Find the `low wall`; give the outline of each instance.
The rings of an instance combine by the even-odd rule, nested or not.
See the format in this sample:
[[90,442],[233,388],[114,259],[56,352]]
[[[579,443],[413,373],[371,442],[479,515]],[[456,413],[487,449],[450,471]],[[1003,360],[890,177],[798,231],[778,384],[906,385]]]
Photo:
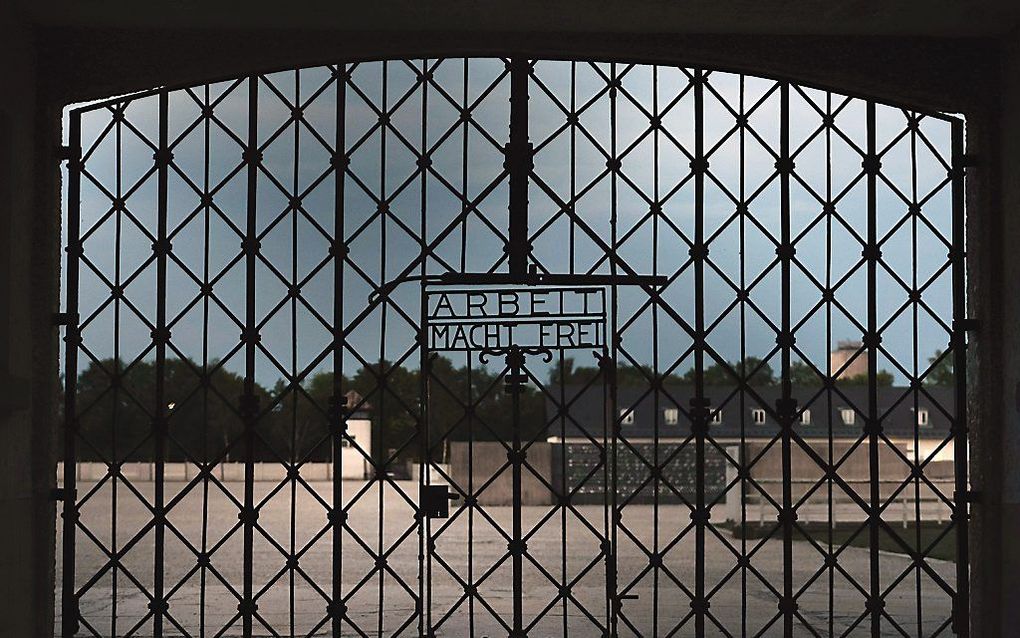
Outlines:
[[[191,463],[168,462],[164,464],[164,472],[165,482],[186,482],[196,477],[199,473],[199,468]],[[120,472],[124,478],[134,481],[153,481],[155,476],[155,463],[147,462],[128,462],[122,464]],[[307,463],[299,467],[299,474],[305,481],[333,481],[334,463]],[[287,469],[283,464],[255,462],[254,467],[254,481],[283,481],[287,475]],[[107,464],[100,462],[84,462],[76,464],[76,477],[79,482],[97,481],[105,477],[109,469]],[[222,481],[243,481],[245,464],[241,462],[226,462],[217,464],[214,469],[214,476]],[[345,464],[343,480],[364,480],[364,470],[359,465]],[[56,470],[58,483],[63,481],[64,464],[59,462]]]
[[[474,442],[452,441],[449,448],[450,472],[452,480],[466,492],[470,483],[476,492],[488,481],[493,479],[478,495],[478,504],[492,506],[513,504],[512,470],[508,463],[507,450],[500,442],[480,441]],[[536,477],[536,473],[551,484],[553,475],[551,444],[544,442],[532,444],[527,450],[526,462],[532,469],[524,468],[522,472],[522,504],[527,505],[547,505],[553,502],[554,496],[546,486]],[[469,473],[469,454],[471,471]],[[502,468],[495,477],[491,477]]]

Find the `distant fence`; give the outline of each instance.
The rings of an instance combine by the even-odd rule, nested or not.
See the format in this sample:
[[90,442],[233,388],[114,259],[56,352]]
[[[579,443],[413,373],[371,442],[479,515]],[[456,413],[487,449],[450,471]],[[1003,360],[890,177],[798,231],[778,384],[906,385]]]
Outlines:
[[[155,477],[155,462],[127,462],[120,465],[120,475],[129,480],[138,481],[153,481]],[[195,478],[200,472],[199,467],[191,463],[175,462],[168,462],[163,464],[165,481],[175,481],[184,482]],[[334,463],[324,462],[302,464],[299,468],[299,474],[305,481],[333,481]],[[255,481],[281,481],[287,478],[287,468],[279,463],[267,463],[257,462],[253,464]],[[101,462],[82,462],[76,464],[76,480],[81,481],[99,481],[109,473],[109,465]],[[222,462],[213,466],[213,476],[222,481],[244,481],[245,466],[244,462]],[[57,479],[62,482],[64,474],[64,463],[60,461],[57,465]],[[350,477],[353,481],[359,477]]]

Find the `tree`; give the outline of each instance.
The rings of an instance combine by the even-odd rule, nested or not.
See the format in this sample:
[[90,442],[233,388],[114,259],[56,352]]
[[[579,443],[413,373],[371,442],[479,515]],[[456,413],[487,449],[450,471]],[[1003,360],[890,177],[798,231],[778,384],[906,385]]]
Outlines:
[[820,384],[823,380],[810,365],[801,361],[793,361],[790,366],[790,380],[792,385],[797,386],[815,386]]
[[[730,364],[728,368],[718,364],[713,364],[706,367],[704,371],[704,384],[709,385],[716,385],[720,386],[737,384],[741,379],[746,378],[749,385],[756,386],[767,386],[776,384],[776,379],[771,365],[756,357],[746,357],[744,360]],[[683,383],[693,384],[696,380],[695,371],[692,367],[681,378]]]
[[928,359],[930,370],[924,380],[924,384],[930,386],[954,386],[955,380],[952,356],[947,356],[945,352],[939,349]]
[[417,435],[420,416],[420,378],[417,371],[409,371],[401,365],[395,365],[391,362],[383,360],[375,364],[361,367],[350,381],[349,388],[361,395],[369,407],[373,423],[372,444],[372,457],[381,460],[388,457],[389,450],[398,450],[399,457],[416,455],[417,447],[412,440]]
[[[78,446],[80,461],[104,460],[112,462],[146,461],[154,459],[155,406],[157,369],[154,361],[137,361],[130,365],[118,359],[111,358],[92,362],[79,374],[77,388],[77,408],[79,431],[84,443]],[[207,373],[207,382],[203,383],[201,365],[189,360],[170,358],[163,363],[163,413],[167,419],[168,434],[165,461],[183,461],[189,459],[200,462],[220,458],[237,459],[239,450],[237,443],[243,433],[244,425],[237,412],[237,405],[244,388],[243,378],[211,361]],[[264,407],[268,393],[256,384],[255,392]]]

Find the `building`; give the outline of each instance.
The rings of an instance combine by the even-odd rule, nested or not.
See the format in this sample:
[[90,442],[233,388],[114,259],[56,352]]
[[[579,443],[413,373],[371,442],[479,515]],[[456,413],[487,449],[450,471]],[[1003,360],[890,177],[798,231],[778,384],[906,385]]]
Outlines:
[[354,411],[349,414],[345,422],[347,435],[342,441],[341,456],[339,460],[334,459],[335,470],[342,479],[358,480],[365,479],[371,475],[371,466],[369,460],[372,448],[372,425],[371,414],[372,406],[368,403],[356,392],[352,390],[345,394],[347,401],[346,405],[355,407]]
[[[619,387],[617,394],[617,498],[632,502],[651,502],[657,493],[650,479],[657,466],[662,477],[657,497],[662,502],[694,501],[696,490],[697,465],[688,407],[693,385],[666,385],[658,394],[645,388]],[[744,484],[745,493],[764,491],[779,497],[783,474],[779,428],[771,408],[781,396],[780,386],[756,387],[757,400],[731,386],[709,386],[704,389],[712,414],[704,457],[705,496],[708,501],[732,502],[739,465],[745,465],[754,484]],[[795,499],[825,478],[824,464],[837,464],[838,476],[849,485],[867,484],[871,469],[864,423],[869,410],[867,386],[839,386],[829,394],[816,388],[794,386],[792,394],[797,401],[799,418],[794,431],[803,444],[792,445],[790,471]],[[953,475],[953,447],[949,431],[954,407],[952,387],[931,387],[915,393],[908,387],[879,387],[876,410],[884,430],[879,449],[879,477],[882,495],[890,497],[911,474],[910,463],[926,462],[925,474],[951,494]],[[582,502],[602,502],[604,490],[602,482],[588,478],[601,460],[597,442],[611,439],[612,423],[607,418],[602,385],[550,388],[550,396],[565,396],[571,418],[550,419],[547,441],[555,447],[551,452],[553,485],[565,485]],[[559,402],[547,397],[546,415],[560,414]],[[926,493],[920,499],[937,497]]]
[[837,347],[830,353],[830,369],[838,372],[837,379],[848,379],[868,375],[869,361],[868,352],[863,346],[862,342],[853,340],[842,340],[837,343]]

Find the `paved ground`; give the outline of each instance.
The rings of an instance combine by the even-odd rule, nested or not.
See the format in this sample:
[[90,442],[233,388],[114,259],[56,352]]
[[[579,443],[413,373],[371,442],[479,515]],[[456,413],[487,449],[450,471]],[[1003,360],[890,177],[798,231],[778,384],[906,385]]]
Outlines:
[[[260,510],[254,555],[254,588],[260,592],[256,635],[330,635],[324,597],[331,589],[332,542],[325,509],[308,490],[285,483]],[[372,485],[349,511],[348,528],[342,537],[342,586],[351,619],[343,635],[417,635],[412,594],[419,590],[419,545],[410,504],[399,493],[416,494],[416,484],[402,482],[383,491]],[[213,485],[206,500],[201,485],[187,494],[168,517],[164,575],[170,598],[165,635],[240,636],[236,600],[231,590],[241,592],[243,578],[242,537],[235,504]],[[599,559],[599,541],[593,530],[605,529],[602,508],[587,505],[571,513],[554,507],[526,507],[522,516],[532,563],[526,564],[524,613],[530,636],[595,636],[606,615],[604,562]],[[506,541],[496,528],[512,529],[512,509],[494,506],[468,516],[469,509],[445,522],[424,572],[431,580],[427,606],[436,636],[506,636],[503,622],[512,617],[512,579]],[[693,531],[675,539],[691,522],[685,508],[661,507],[657,520],[650,505],[625,508],[617,541],[620,589],[633,596],[622,603],[620,635],[695,635],[688,596],[695,582],[695,541]],[[706,535],[706,584],[712,595],[707,635],[782,635],[782,625],[769,624],[778,613],[773,587],[782,589],[782,545],[776,541],[747,541],[746,547],[724,530]],[[794,542],[793,581],[803,622],[798,624],[796,635],[842,635],[864,610],[864,596],[848,579],[853,578],[866,587],[869,580],[868,551],[849,547],[839,557],[840,572],[823,569],[823,558],[808,542]],[[154,533],[150,531],[127,549],[116,577],[108,570],[87,588],[81,602],[82,613],[97,636],[153,635],[147,597],[139,588],[153,588]],[[150,517],[145,505],[125,487],[104,485],[85,501],[80,517],[95,539],[79,532],[76,589],[87,585],[109,560],[95,541],[119,552]],[[911,569],[907,556],[881,554],[881,587],[892,588],[884,610],[911,635],[932,636],[950,615],[950,600],[928,575]],[[954,564],[930,560],[930,568],[949,583],[954,583]],[[345,503],[367,487],[361,482],[343,482]],[[570,582],[568,603],[537,565],[557,580]],[[201,568],[189,545],[210,552],[210,568]],[[313,490],[328,503],[332,497],[331,483],[312,483]],[[263,499],[279,486],[271,482],[256,483],[256,498]],[[375,554],[387,547],[383,578],[379,576]],[[285,552],[299,553],[298,570],[288,570]],[[750,557],[748,569],[741,569],[731,548]],[[660,568],[654,568],[643,546],[662,556]],[[167,483],[167,499],[173,498],[186,484]],[[477,596],[465,596],[466,582],[477,582]],[[144,498],[152,497],[152,483],[137,485]],[[229,482],[226,488],[239,499],[243,485]],[[79,484],[79,496],[84,497],[94,485]],[[869,634],[861,624],[850,635]],[[923,622],[918,623],[918,588]],[[901,635],[889,625],[883,633]],[[118,523],[115,535],[111,527],[114,514]]]

